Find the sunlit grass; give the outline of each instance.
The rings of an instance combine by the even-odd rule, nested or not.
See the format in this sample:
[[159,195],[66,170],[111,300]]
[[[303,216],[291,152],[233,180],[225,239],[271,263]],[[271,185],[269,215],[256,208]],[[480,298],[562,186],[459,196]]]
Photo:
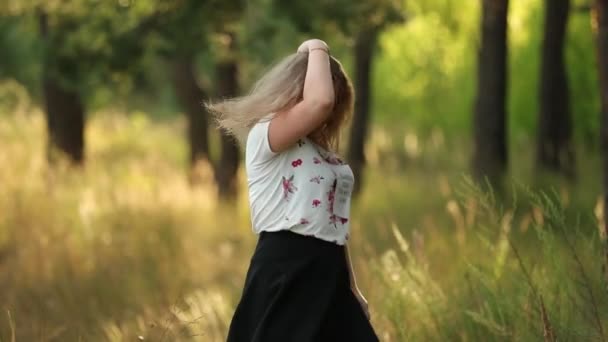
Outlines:
[[82,169],[59,164],[55,170],[47,167],[44,155],[44,123],[39,112],[2,121],[1,129],[3,159],[0,175],[2,186],[0,225],[0,266],[2,270],[2,308],[11,309],[18,330],[17,335],[28,341],[37,334],[52,334],[45,327],[61,329],[60,336],[70,339],[100,336],[109,322],[117,323],[130,316],[136,316],[155,309],[159,315],[172,305],[179,303],[186,294],[217,278],[224,279],[222,290],[228,293],[240,286],[243,255],[234,262],[242,244],[252,244],[253,240],[248,233],[245,214],[222,217],[221,212],[229,213],[215,203],[215,190],[211,187],[192,188],[188,183],[184,166],[179,161],[184,150],[179,126],[151,124],[141,115],[126,117],[110,113],[101,114],[92,118],[87,130],[88,162]]
[[[0,341],[10,341],[13,333],[18,341],[223,341],[238,297],[256,237],[251,233],[242,173],[242,192],[234,208],[218,205],[212,185],[193,187],[188,183],[183,120],[153,122],[142,113],[101,112],[90,116],[87,128],[87,163],[82,169],[61,165],[49,169],[45,160],[45,128],[42,114],[35,109],[0,119],[0,324]],[[464,341],[543,340],[543,330],[550,329],[561,340],[590,340],[608,337],[608,295],[600,272],[601,252],[596,215],[597,182],[591,179],[597,159],[589,157],[580,162],[584,175],[576,185],[550,179],[558,194],[544,197],[517,185],[518,199],[512,202],[513,192],[493,197],[465,180],[469,156],[468,141],[449,140],[439,128],[423,136],[411,130],[375,126],[366,149],[369,159],[363,194],[355,201],[352,242],[359,282],[370,301],[373,322],[383,341]],[[530,152],[515,154],[511,173],[520,183],[547,184],[533,181]]]

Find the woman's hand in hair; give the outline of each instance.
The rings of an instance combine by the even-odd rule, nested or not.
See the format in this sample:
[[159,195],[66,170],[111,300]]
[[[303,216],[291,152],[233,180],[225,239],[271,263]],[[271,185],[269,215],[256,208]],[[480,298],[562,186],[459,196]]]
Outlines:
[[311,39],[303,42],[298,48],[297,52],[302,52],[306,53],[310,51],[311,49],[316,48],[321,48],[327,50],[329,50],[328,45],[323,41],[319,39]]

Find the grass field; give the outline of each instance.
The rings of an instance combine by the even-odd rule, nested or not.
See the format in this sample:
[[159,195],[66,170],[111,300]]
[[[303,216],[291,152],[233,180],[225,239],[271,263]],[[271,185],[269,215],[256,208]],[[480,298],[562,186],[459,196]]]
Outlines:
[[[76,169],[61,164],[50,170],[45,161],[45,128],[42,114],[34,109],[0,117],[0,341],[222,341],[239,295],[256,237],[251,233],[242,171],[241,194],[235,206],[217,204],[211,181],[194,188],[188,184],[183,120],[153,122],[141,113],[97,113],[89,118],[87,130],[87,165]],[[354,205],[352,251],[360,284],[370,303],[373,322],[382,341],[608,341],[608,280],[602,277],[602,241],[599,233],[599,164],[594,153],[580,151],[578,181],[570,184],[550,176],[534,176],[531,147],[526,140],[512,145],[511,180],[505,191],[495,195],[478,190],[466,177],[469,155],[469,141],[448,140],[439,129],[424,137],[375,126],[367,150],[370,163],[363,192]]]

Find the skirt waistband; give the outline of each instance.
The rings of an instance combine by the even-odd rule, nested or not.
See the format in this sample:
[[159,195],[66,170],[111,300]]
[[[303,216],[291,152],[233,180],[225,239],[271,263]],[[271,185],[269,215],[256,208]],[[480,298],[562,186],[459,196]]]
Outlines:
[[259,238],[254,257],[265,259],[282,259],[305,258],[319,256],[333,257],[334,256],[344,258],[344,247],[331,242],[322,240],[313,236],[308,236],[285,230],[274,232],[261,232]]

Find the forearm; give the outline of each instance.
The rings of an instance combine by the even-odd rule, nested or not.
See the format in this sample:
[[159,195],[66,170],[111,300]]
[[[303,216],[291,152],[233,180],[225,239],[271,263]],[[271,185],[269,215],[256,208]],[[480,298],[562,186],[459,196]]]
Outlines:
[[323,108],[322,113],[328,116],[335,100],[335,96],[331,74],[330,64],[328,52],[326,47],[324,48],[320,43],[317,45],[312,45],[309,50],[308,62],[303,91],[303,101],[309,102],[312,106],[318,106]]

